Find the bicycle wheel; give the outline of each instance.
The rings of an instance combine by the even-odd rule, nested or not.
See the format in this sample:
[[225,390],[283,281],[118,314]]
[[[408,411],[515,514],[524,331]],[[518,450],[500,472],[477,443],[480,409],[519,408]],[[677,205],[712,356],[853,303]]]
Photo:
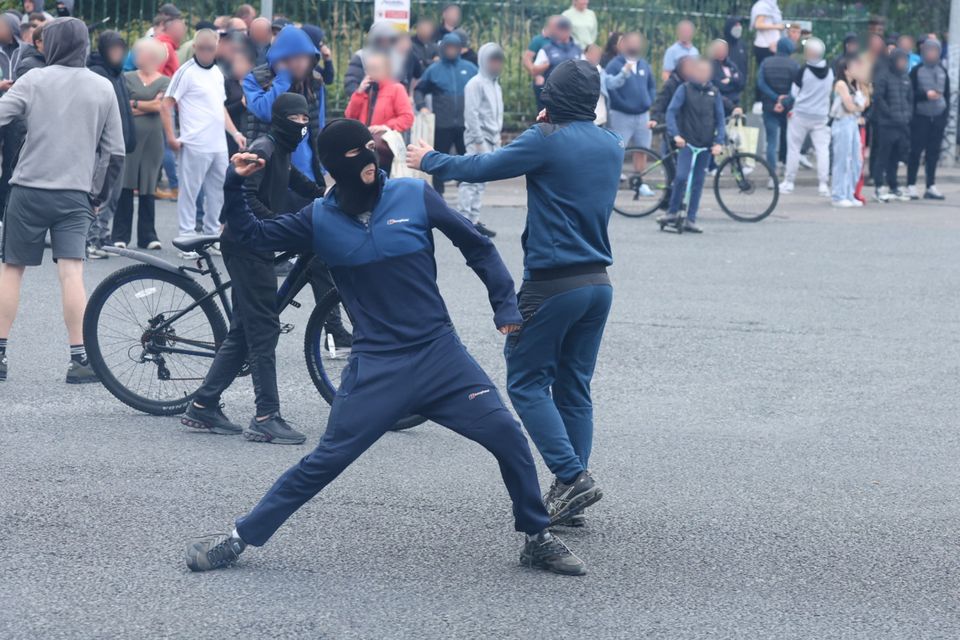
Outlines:
[[628,217],[644,217],[656,211],[664,205],[669,195],[669,188],[673,178],[673,170],[669,162],[665,162],[656,151],[642,147],[630,147],[625,150],[620,183],[614,205],[614,211]]
[[138,264],[123,268],[107,277],[94,291],[88,303],[83,322],[84,339],[90,364],[108,391],[127,406],[152,415],[173,415],[182,413],[210,367],[216,350],[226,337],[227,327],[219,307],[201,286],[189,278],[145,264]]
[[754,154],[738,152],[724,160],[718,167],[714,181],[714,192],[718,203],[724,212],[735,220],[743,222],[757,222],[767,217],[775,209],[779,195],[779,188],[774,171],[770,168],[765,160]]
[[[325,330],[326,321],[339,307],[341,301],[337,290],[332,290],[318,302],[307,323],[304,340],[304,353],[308,371],[315,386],[326,402],[333,404],[343,371],[349,362],[350,349],[337,348]],[[393,426],[392,430],[405,430],[416,426],[426,421],[423,417],[414,415],[406,417]],[[352,326],[346,313],[340,313],[345,328],[352,333]]]

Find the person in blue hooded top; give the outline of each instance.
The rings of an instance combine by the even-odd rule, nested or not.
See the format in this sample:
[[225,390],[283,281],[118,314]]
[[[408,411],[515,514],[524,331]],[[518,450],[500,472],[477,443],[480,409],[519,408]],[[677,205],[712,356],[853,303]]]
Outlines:
[[545,498],[553,523],[583,524],[582,510],[603,496],[588,469],[593,433],[593,415],[590,385],[613,296],[607,269],[613,262],[607,228],[619,184],[624,152],[621,136],[594,125],[601,81],[598,70],[585,60],[563,62],[549,75],[541,95],[545,108],[537,123],[508,145],[491,153],[459,157],[438,153],[423,142],[408,147],[407,164],[438,177],[475,183],[527,176],[527,220],[522,239],[525,272],[518,303],[524,320],[522,331],[508,337],[505,350],[509,393],[514,406],[556,480]]
[[237,520],[233,532],[197,538],[186,547],[186,564],[194,572],[220,568],[234,562],[247,545],[262,546],[290,516],[331,482],[399,420],[410,414],[422,415],[482,445],[495,456],[512,503],[516,530],[527,534],[520,561],[523,565],[569,575],[585,574],[583,562],[547,530],[551,521],[541,500],[535,464],[525,437],[492,383],[458,338],[438,288],[434,243],[435,230],[451,239],[486,286],[496,328],[505,335],[518,330],[521,322],[512,279],[493,244],[421,179],[389,179],[379,168],[374,139],[368,128],[357,120],[333,120],[320,134],[321,161],[337,182],[327,195],[299,211],[264,220],[256,218],[242,198],[243,179],[263,166],[255,154],[237,154],[228,173],[224,214],[231,237],[243,246],[260,251],[312,251],[329,265],[354,328],[352,351],[328,419],[327,428],[316,449],[282,475],[251,512]]
[[254,68],[242,82],[247,108],[252,116],[248,118],[245,134],[248,140],[254,140],[268,134],[270,127],[273,104],[277,97],[288,92],[299,93],[307,99],[309,110],[308,134],[294,151],[291,162],[304,175],[319,182],[323,180],[317,149],[317,137],[324,124],[324,92],[318,89],[314,79],[314,70],[323,56],[307,32],[293,25],[287,25],[279,32],[267,53],[267,62]]

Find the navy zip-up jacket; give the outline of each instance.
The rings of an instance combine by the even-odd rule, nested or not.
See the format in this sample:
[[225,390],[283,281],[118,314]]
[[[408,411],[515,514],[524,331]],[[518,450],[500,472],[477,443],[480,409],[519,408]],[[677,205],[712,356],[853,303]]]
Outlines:
[[492,153],[466,156],[452,156],[432,151],[422,159],[422,169],[443,179],[479,183],[526,175],[528,220],[521,240],[524,251],[524,266],[527,271],[552,269],[589,264],[612,265],[612,255],[607,229],[619,183],[624,155],[623,142],[617,134],[585,121],[576,121],[558,125],[542,123],[532,126],[508,145]]
[[388,179],[381,172],[382,197],[366,223],[342,211],[336,201],[336,186],[327,196],[296,212],[265,220],[257,219],[246,204],[242,192],[243,180],[231,166],[226,177],[224,213],[232,238],[252,250],[314,252],[330,269],[338,291],[354,326],[353,351],[363,352],[396,350],[421,345],[455,331],[438,287],[432,229],[438,229],[456,245],[487,288],[496,327],[521,323],[513,280],[492,242],[478,233],[468,220],[448,207],[440,195],[420,179]]
[[414,92],[415,105],[418,110],[426,105],[426,95],[432,95],[432,110],[435,115],[437,128],[464,127],[464,113],[465,103],[464,92],[467,82],[479,72],[476,65],[459,57],[452,60],[443,58],[432,64],[423,72],[416,85]]

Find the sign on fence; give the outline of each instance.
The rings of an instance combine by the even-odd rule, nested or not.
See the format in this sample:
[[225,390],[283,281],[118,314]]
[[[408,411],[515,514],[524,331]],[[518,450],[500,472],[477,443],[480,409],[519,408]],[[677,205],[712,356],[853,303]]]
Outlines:
[[374,20],[390,22],[399,30],[405,31],[409,30],[411,10],[411,0],[375,0],[374,7]]

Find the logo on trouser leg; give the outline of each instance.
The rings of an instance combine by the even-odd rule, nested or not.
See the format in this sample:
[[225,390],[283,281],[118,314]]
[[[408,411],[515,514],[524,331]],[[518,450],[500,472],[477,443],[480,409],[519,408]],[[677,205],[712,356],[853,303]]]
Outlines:
[[472,393],[468,395],[468,400],[473,400],[477,398],[490,392],[490,389],[485,389],[480,391]]

